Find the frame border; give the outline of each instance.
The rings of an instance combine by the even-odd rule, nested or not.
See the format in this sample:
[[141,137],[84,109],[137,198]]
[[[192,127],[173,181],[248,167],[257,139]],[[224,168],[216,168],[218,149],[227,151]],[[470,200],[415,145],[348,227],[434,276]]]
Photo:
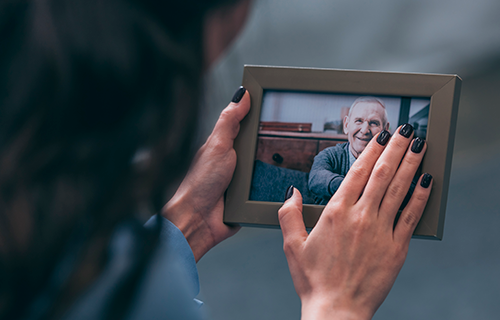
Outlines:
[[[233,145],[238,157],[234,175],[226,194],[224,217],[224,223],[264,227],[279,227],[278,212],[283,203],[251,201],[249,199],[263,94],[264,90],[307,91],[328,93],[419,97],[430,98],[430,106],[427,131],[427,151],[422,163],[422,172],[429,172],[434,176],[433,189],[422,217],[415,230],[413,237],[440,240],[442,239],[456,126],[461,85],[462,79],[457,75],[411,73],[308,68],[245,65],[242,85],[247,89],[251,97],[251,110],[241,124],[240,132]],[[304,204],[303,216],[306,228],[313,228],[325,206]]]

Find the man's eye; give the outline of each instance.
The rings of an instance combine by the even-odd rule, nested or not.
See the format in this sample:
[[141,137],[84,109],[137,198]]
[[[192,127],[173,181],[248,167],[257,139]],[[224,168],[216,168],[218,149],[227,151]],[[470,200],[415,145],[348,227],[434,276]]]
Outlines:
[[356,119],[355,122],[357,124],[361,124],[363,121],[359,119]]
[[371,123],[370,121],[370,126],[379,126],[380,124],[380,123],[376,121],[372,121]]

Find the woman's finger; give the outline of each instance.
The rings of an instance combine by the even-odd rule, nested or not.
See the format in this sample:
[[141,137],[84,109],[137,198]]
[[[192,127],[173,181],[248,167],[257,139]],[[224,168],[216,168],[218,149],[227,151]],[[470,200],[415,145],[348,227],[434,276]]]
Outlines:
[[410,188],[412,181],[413,180],[424,155],[427,147],[424,139],[415,138],[408,149],[404,158],[388,188],[380,206],[379,215],[381,218],[386,220],[388,228],[393,228],[394,220],[399,209]]
[[397,169],[400,164],[402,159],[406,152],[410,143],[414,131],[412,126],[408,124],[403,124],[394,135],[386,148],[376,163],[371,174],[363,195],[363,203],[374,208],[379,208],[382,200],[386,192],[389,185],[393,179]]
[[302,201],[302,197],[298,189],[297,189],[292,186],[287,190],[287,196],[289,196],[291,191],[292,193],[291,197],[285,201],[285,202],[278,212],[278,215],[283,235],[285,252],[296,246],[298,243],[302,243],[308,236],[303,220],[302,209],[303,208]]
[[387,143],[391,137],[389,131],[383,130],[371,140],[365,149],[349,170],[340,187],[331,199],[341,199],[345,200],[347,204],[353,204],[357,202],[361,195],[369,178],[375,164],[382,153]]
[[408,245],[412,235],[421,217],[426,205],[432,188],[433,180],[432,175],[426,173],[421,176],[409,202],[402,212],[394,230],[394,242]]
[[221,113],[210,138],[216,138],[226,142],[230,142],[232,148],[233,141],[239,133],[240,123],[248,113],[250,109],[250,96],[247,90],[241,86],[235,93],[231,102]]

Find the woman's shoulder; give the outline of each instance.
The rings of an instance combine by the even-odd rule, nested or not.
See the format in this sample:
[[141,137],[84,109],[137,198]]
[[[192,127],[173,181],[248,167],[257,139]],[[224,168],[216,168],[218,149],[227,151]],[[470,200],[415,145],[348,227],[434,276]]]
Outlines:
[[[155,223],[161,223],[161,230],[160,241],[143,272],[129,305],[124,307],[129,309],[124,319],[130,320],[147,319],[203,319],[204,317],[198,303],[194,299],[199,290],[198,276],[194,259],[190,260],[188,256],[193,254],[180,230],[168,221],[158,220],[147,223],[145,228],[153,228]],[[122,283],[127,280],[134,262],[135,250],[141,250],[140,241],[136,241],[134,233],[127,226],[122,226],[114,235],[110,245],[110,259],[100,276],[76,302],[63,319],[70,320],[99,319],[109,316],[109,308]]]

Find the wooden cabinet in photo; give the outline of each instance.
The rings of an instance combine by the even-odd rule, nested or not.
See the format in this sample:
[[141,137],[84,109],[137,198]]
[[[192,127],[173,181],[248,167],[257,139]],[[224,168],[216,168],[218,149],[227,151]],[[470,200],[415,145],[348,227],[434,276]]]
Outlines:
[[256,159],[275,166],[307,172],[310,171],[315,156],[324,149],[335,145],[339,143],[347,142],[347,136],[343,135],[327,133],[307,133],[280,131],[261,130],[259,133],[256,155]]

